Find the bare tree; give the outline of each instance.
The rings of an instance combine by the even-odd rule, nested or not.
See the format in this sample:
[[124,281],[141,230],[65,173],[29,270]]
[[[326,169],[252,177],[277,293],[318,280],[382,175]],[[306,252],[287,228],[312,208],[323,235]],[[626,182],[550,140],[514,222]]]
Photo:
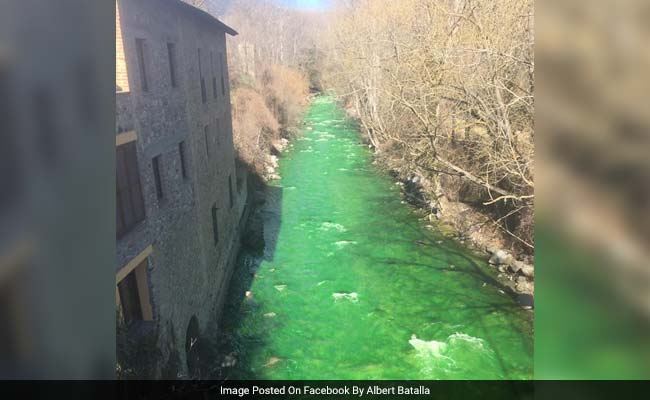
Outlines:
[[334,23],[324,42],[330,64],[326,70],[326,79],[348,103],[360,121],[371,143],[393,168],[406,174],[419,173],[435,182],[432,199],[464,197],[491,216],[495,224],[518,244],[529,250],[533,249],[532,216],[534,194],[533,167],[533,99],[534,77],[532,0],[504,0],[497,2],[486,0],[346,0],[340,2],[338,10],[332,19]]

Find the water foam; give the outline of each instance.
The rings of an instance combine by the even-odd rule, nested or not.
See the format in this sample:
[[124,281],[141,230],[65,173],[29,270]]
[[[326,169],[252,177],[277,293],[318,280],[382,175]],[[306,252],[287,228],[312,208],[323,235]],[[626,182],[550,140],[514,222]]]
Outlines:
[[412,335],[409,343],[420,355],[424,355],[431,356],[435,358],[449,358],[442,354],[446,349],[448,345],[447,343],[434,340],[429,341],[425,341],[417,338],[416,335]]
[[336,223],[325,222],[321,224],[320,230],[326,231],[335,230],[339,232],[346,232],[347,230],[343,225]]
[[352,244],[356,244],[356,242],[354,241],[347,241],[343,240],[345,241],[338,241],[334,243],[338,248],[342,248],[348,245]]
[[480,349],[484,349],[484,343],[483,339],[471,336],[464,333],[457,332],[447,337],[450,344],[458,343],[459,342],[463,342],[471,345]]
[[353,302],[358,302],[358,295],[355,291],[350,293],[333,293],[332,296],[335,300],[336,301],[343,300],[347,300]]

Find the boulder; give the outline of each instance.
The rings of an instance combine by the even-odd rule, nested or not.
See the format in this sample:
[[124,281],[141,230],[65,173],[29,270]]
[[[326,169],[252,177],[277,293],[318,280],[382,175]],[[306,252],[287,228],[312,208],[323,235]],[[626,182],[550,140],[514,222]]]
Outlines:
[[493,253],[489,260],[489,263],[493,265],[499,265],[508,264],[508,263],[512,258],[512,256],[505,251],[503,250],[498,250]]
[[523,264],[520,270],[520,274],[521,273],[525,276],[532,278],[534,277],[534,266],[529,264],[521,263]]
[[528,294],[532,294],[534,291],[534,283],[526,280],[522,281],[518,281],[515,287],[516,291],[520,293]]

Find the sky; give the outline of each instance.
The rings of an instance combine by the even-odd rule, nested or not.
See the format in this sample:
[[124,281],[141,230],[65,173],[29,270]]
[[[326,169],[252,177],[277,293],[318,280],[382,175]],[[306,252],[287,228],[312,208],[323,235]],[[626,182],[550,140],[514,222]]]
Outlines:
[[321,10],[326,9],[329,5],[329,0],[280,0],[279,2],[293,8],[305,10]]

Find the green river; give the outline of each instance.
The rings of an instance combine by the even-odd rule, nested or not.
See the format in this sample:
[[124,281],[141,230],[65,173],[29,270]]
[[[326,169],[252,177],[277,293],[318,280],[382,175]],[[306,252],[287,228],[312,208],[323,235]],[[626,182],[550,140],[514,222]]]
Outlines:
[[531,379],[533,371],[533,333],[532,312],[524,310],[509,296],[500,289],[485,259],[445,236],[419,217],[415,209],[402,201],[399,186],[372,166],[372,153],[360,142],[359,133],[332,99],[322,96],[313,101],[305,118],[305,134],[284,153],[280,163],[281,180],[272,182],[263,209],[266,248],[263,255],[241,254],[231,285],[223,321],[225,353],[232,352],[238,362],[226,374],[233,379]]

